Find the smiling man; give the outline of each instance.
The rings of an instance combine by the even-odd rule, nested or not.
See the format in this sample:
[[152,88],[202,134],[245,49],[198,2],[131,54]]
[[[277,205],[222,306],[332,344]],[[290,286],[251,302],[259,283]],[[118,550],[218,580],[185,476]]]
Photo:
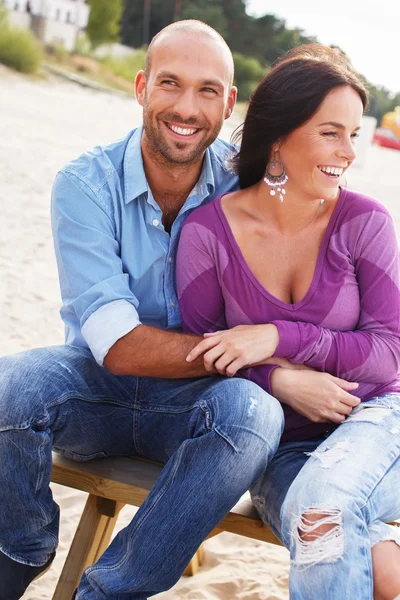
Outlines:
[[141,455],[166,463],[164,471],[130,525],[119,533],[99,561],[85,572],[75,598],[82,600],[142,599],[173,586],[202,541],[258,477],[277,448],[283,424],[282,409],[277,401],[248,380],[208,377],[201,358],[191,365],[184,359],[200,338],[180,333],[181,321],[175,289],[175,257],[179,234],[185,217],[197,206],[237,187],[237,178],[224,166],[231,147],[216,138],[225,119],[230,116],[236,100],[231,52],[217,32],[197,21],[175,23],[156,36],[149,49],[146,67],[136,78],[136,96],[144,111],[144,126],[129,133],[125,139],[83,154],[60,171],[53,186],[52,219],[62,298],[62,314],[67,338],[64,346],[38,349],[0,359],[0,505],[0,600],[20,599],[30,582],[51,564],[57,544],[59,514],[49,489],[52,447],[77,461],[109,455]]
[[[194,208],[237,187],[237,178],[224,166],[232,148],[217,138],[223,121],[231,115],[235,102],[232,55],[221,36],[199,21],[184,21],[172,24],[157,35],[149,47],[146,68],[136,79],[136,96],[144,110],[143,127],[131,132],[121,141],[85,153],[62,169],[55,180],[52,202],[52,220],[62,299],[61,315],[65,325],[65,346],[36,349],[0,360],[0,600],[18,600],[31,581],[51,564],[57,544],[59,514],[49,489],[52,447],[77,461],[112,455],[141,455],[166,464],[160,478],[128,527],[119,533],[99,561],[85,572],[76,596],[77,600],[143,599],[172,587],[205,537],[263,472],[277,448],[284,423],[281,403],[253,383],[240,378],[208,377],[201,357],[189,364],[185,359],[201,338],[181,333],[181,321],[175,287],[175,254],[183,221]],[[290,369],[279,369],[274,380],[274,394],[316,405],[319,398],[329,397],[333,377],[308,384]]]

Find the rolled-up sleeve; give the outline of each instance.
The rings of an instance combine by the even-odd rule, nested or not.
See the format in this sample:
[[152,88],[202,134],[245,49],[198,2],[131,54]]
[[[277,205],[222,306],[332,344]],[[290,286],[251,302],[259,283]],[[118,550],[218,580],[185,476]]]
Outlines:
[[112,200],[105,195],[101,196],[96,189],[72,173],[62,171],[58,174],[53,187],[52,198],[52,224],[54,241],[63,305],[62,311],[78,328],[98,363],[102,365],[106,354],[116,341],[141,324],[138,313],[139,302],[129,286],[129,274],[124,271],[113,212]]

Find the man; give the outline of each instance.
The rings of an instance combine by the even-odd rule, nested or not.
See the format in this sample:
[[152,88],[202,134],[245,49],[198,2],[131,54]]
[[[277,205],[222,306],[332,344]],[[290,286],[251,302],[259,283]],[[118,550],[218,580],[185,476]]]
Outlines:
[[[66,346],[39,349],[0,359],[0,503],[0,600],[18,600],[32,580],[50,566],[58,540],[58,510],[49,491],[52,447],[78,461],[106,455],[142,455],[167,463],[157,483],[129,526],[119,533],[99,561],[85,572],[76,595],[77,600],[143,599],[173,586],[201,542],[261,474],[278,446],[284,420],[280,403],[249,381],[208,376],[201,359],[189,364],[184,359],[200,338],[179,333],[180,318],[174,284],[175,252],[183,219],[197,206],[237,187],[237,179],[225,166],[230,146],[216,139],[224,119],[229,117],[236,101],[231,53],[222,38],[213,30],[198,21],[174,23],[156,36],[149,48],[145,72],[137,74],[135,95],[143,108],[143,129],[134,130],[123,140],[83,155],[60,171],[53,187],[52,220],[63,302],[61,313],[66,327]],[[300,388],[287,369],[279,369],[273,389],[283,400],[296,394],[308,399],[311,387]]]

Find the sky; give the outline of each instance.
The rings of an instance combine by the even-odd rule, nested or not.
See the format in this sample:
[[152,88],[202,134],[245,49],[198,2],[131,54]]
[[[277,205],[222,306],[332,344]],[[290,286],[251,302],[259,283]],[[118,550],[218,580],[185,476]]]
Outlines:
[[372,84],[385,86],[393,92],[400,92],[400,0],[337,0],[329,3],[321,0],[247,0],[247,13],[253,15],[273,14],[285,20],[288,28],[299,28],[304,30],[305,34],[315,36],[321,43],[337,45],[346,52],[356,69],[366,77]]

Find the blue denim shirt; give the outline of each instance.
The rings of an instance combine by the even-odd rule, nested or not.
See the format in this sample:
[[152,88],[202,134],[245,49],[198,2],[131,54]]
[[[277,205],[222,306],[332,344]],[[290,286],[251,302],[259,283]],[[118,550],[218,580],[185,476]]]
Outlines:
[[152,194],[145,177],[141,151],[142,128],[131,131],[126,138],[109,145],[95,148],[71,162],[57,174],[52,193],[52,225],[62,298],[61,315],[65,325],[66,344],[89,347],[98,363],[102,364],[108,351],[116,341],[141,323],[167,329],[181,329],[181,320],[175,286],[175,258],[179,236],[184,220],[194,208],[218,195],[238,188],[237,177],[228,170],[225,162],[232,147],[218,138],[207,151],[200,178],[181,209],[169,236],[162,224],[162,213]]

